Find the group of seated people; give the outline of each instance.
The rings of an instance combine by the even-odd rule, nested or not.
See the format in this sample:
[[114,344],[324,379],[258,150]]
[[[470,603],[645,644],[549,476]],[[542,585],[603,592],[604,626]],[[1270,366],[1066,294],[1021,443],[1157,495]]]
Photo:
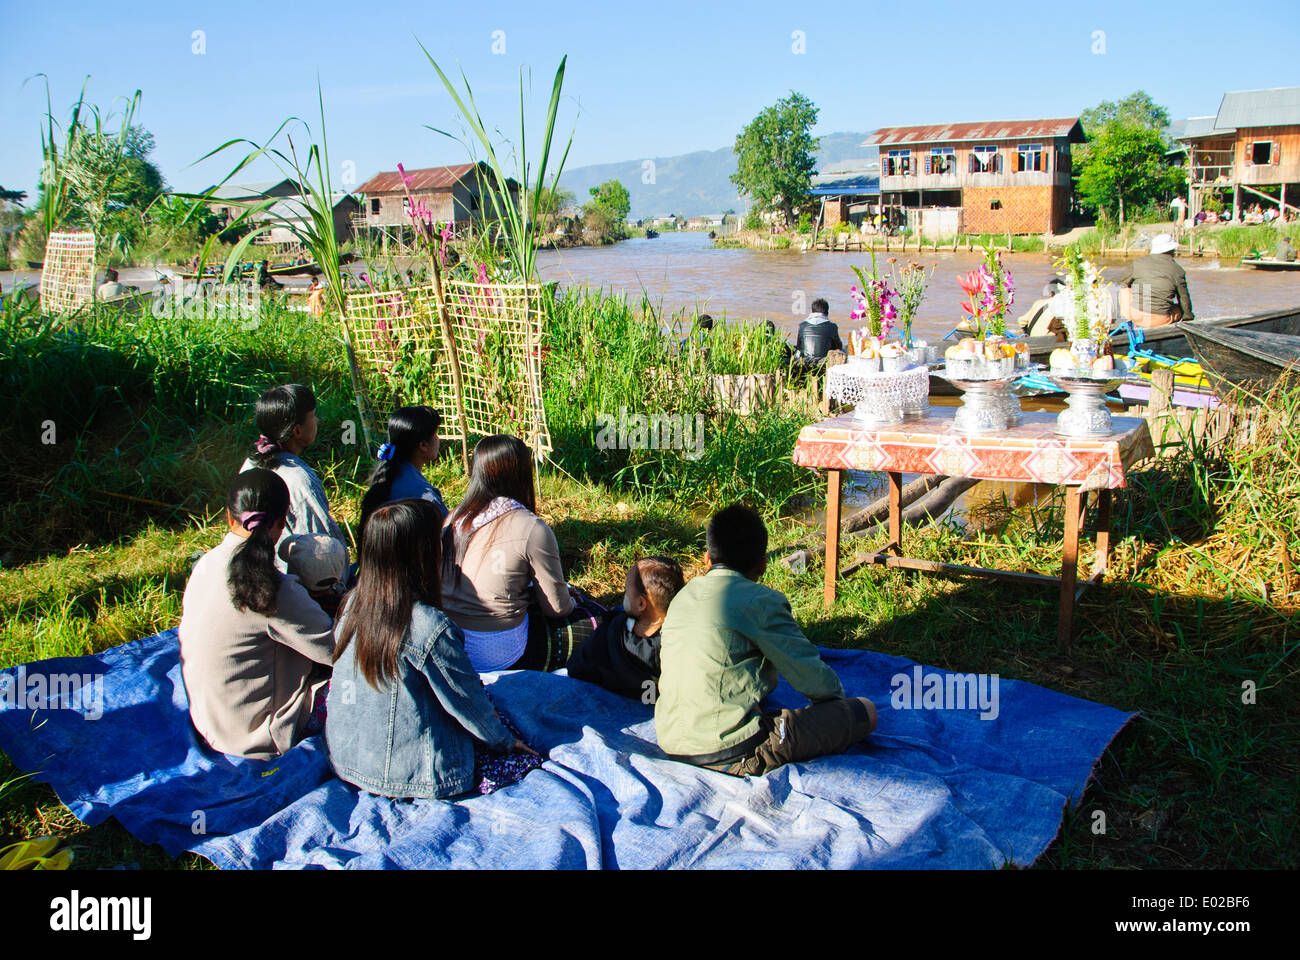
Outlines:
[[[565,581],[556,534],[535,512],[532,454],[520,439],[500,434],[477,443],[465,497],[450,512],[422,469],[438,457],[440,416],[428,406],[404,407],[393,414],[361,504],[357,564],[352,564],[318,475],[302,457],[318,432],[314,395],[305,385],[271,387],[257,404],[258,441],[228,490],[226,537],[196,563],[185,591],[179,632],[182,673],[194,729],[214,750],[255,759],[271,759],[321,731],[338,777],[368,792],[396,798],[449,798],[492,791],[519,779],[544,761],[493,702],[478,675],[503,670],[557,670],[653,706],[659,747],[669,758],[737,775],[760,775],[782,764],[840,752],[871,733],[878,715],[866,698],[847,698],[839,681],[798,627],[785,596],[759,583],[766,568],[767,531],[759,515],[739,504],[722,509],[707,525],[707,571],[686,583],[681,566],[669,557],[645,556],[628,569],[622,604],[608,612]],[[760,703],[777,685],[778,673],[813,703],[803,709],[764,713]]]

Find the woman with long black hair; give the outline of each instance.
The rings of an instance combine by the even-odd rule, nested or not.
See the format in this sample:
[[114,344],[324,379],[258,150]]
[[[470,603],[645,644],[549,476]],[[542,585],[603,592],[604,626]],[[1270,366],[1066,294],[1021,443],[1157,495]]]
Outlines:
[[[241,472],[257,467],[273,470],[282,478],[289,489],[290,503],[283,536],[322,534],[333,537],[346,545],[347,541],[331,516],[328,500],[319,477],[314,470],[302,457],[303,451],[315,441],[319,425],[316,413],[316,399],[312,390],[303,384],[284,384],[267,389],[258,400],[255,417],[260,433],[253,453],[242,463]],[[283,561],[278,561],[279,568],[284,571]]]
[[333,650],[332,621],[295,577],[283,575],[275,564],[275,544],[283,532],[290,505],[290,490],[276,472],[257,467],[238,474],[228,493],[226,515],[229,533],[196,563],[183,596],[183,614],[179,630],[182,677],[188,694],[191,718],[198,733],[214,748],[225,753],[264,759],[280,755],[312,731],[312,714],[329,681]]
[[443,531],[444,610],[464,630],[467,654],[479,673],[513,668],[553,670],[566,664],[571,654],[592,631],[604,611],[572,590],[565,580],[555,534],[536,513],[531,452],[519,437],[497,434],[481,439],[474,450],[470,481],[464,498],[448,518]]
[[367,482],[368,489],[362,500],[359,530],[364,530],[367,518],[381,505],[403,499],[422,499],[433,503],[438,510],[441,518],[445,519],[448,513],[440,491],[425,478],[422,471],[425,466],[437,459],[439,448],[438,430],[441,424],[440,413],[426,405],[398,408],[388,419],[388,441],[379,448],[378,461]]
[[484,793],[514,782],[543,761],[495,711],[466,654],[461,630],[441,611],[441,517],[433,503],[408,498],[375,509],[362,531],[359,580],[347,599],[338,624],[333,681],[328,700],[327,744],[334,771],[344,780],[370,792],[393,797],[451,797],[473,791]]

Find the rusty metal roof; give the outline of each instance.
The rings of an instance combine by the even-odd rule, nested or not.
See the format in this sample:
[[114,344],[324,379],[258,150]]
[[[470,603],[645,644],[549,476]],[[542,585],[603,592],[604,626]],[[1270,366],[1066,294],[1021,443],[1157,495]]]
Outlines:
[[1068,137],[1071,142],[1083,142],[1084,135],[1077,117],[1064,118],[975,122],[889,127],[878,129],[862,142],[862,146],[967,141],[979,141]]
[[[413,194],[423,192],[449,190],[458,182],[470,174],[476,165],[472,163],[412,170],[406,169],[406,175],[411,179],[410,190]],[[404,193],[406,189],[400,174],[396,170],[379,173],[362,184],[356,192],[370,195],[394,192]]]

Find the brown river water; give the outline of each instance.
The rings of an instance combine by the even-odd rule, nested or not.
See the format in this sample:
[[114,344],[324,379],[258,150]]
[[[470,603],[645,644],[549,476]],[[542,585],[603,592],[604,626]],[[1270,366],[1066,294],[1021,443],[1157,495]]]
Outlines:
[[[640,237],[606,247],[541,251],[538,256],[542,279],[558,281],[563,289],[584,284],[623,292],[638,301],[643,290],[669,313],[697,308],[719,319],[766,318],[791,334],[807,314],[810,301],[821,296],[830,303],[831,319],[847,329],[852,305],[848,289],[858,281],[849,266],[869,264],[869,253],[804,252],[714,248],[706,233],[666,233],[651,241]],[[1202,318],[1245,314],[1300,305],[1300,272],[1258,272],[1206,258],[1183,258],[1195,315]],[[912,333],[935,341],[950,331],[961,315],[959,304],[963,298],[956,277],[977,268],[983,260],[978,252],[928,251],[889,255],[936,267]],[[1050,256],[1034,253],[1003,254],[1003,260],[1016,282],[1016,299],[1011,315],[1019,317],[1055,273]],[[1127,260],[1108,257],[1098,262],[1116,274]],[[888,267],[883,252],[876,253],[881,269]]]

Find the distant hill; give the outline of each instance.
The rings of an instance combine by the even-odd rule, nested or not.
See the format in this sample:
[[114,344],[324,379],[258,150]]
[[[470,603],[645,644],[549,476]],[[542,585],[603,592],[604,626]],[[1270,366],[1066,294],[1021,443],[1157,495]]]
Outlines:
[[[733,149],[727,147],[710,151],[698,151],[677,156],[653,158],[654,183],[642,183],[646,158],[567,169],[562,176],[559,185],[575,194],[579,205],[587,200],[590,188],[611,179],[618,179],[629,190],[632,219],[674,214],[686,216],[721,213],[728,209],[742,211],[748,207],[747,200],[740,197],[729,179],[736,167]],[[817,156],[819,167],[856,158],[875,158],[877,149],[858,146],[868,134],[843,132],[823,135]]]

